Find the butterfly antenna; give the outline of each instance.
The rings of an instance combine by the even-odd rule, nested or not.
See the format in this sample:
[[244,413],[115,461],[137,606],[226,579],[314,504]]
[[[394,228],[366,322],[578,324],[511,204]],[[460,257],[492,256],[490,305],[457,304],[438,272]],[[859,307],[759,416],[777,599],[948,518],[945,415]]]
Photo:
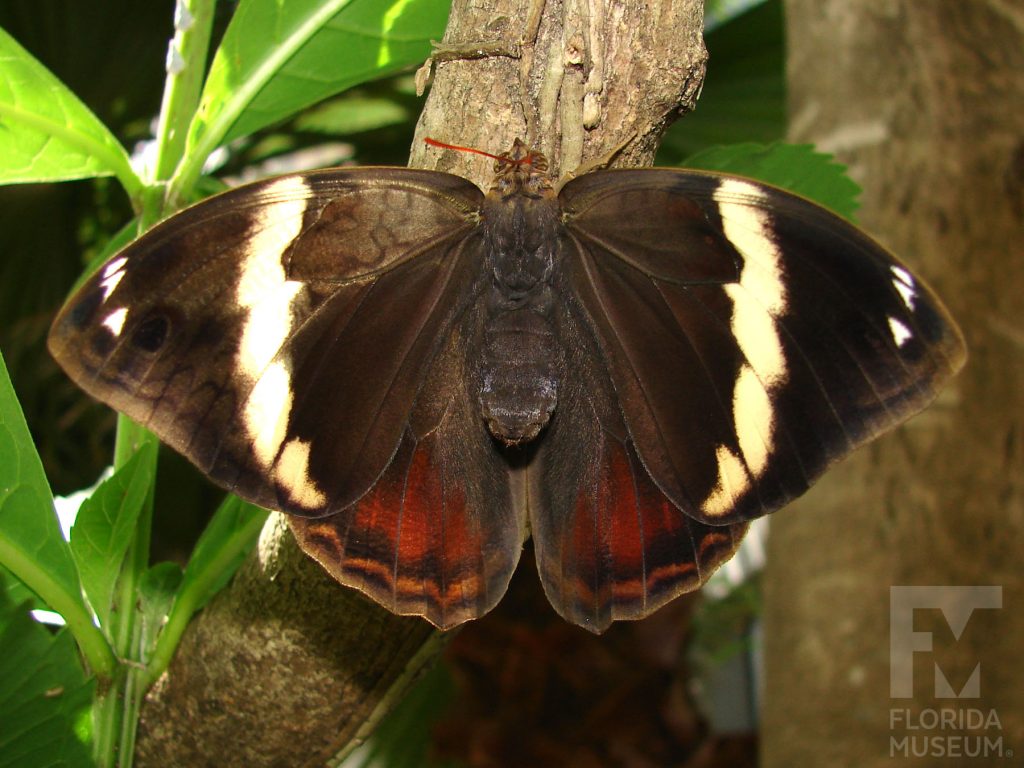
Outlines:
[[501,155],[496,155],[479,149],[450,144],[433,139],[425,136],[424,142],[431,146],[481,155],[512,166],[520,166],[531,165],[542,171],[546,170],[546,163],[541,167],[537,161],[542,156],[534,152],[527,152],[522,158],[511,158],[508,153]]
[[426,136],[423,141],[428,145],[440,148],[476,154],[481,155],[496,160],[501,160],[506,159],[499,156],[479,149],[455,145],[436,140]]

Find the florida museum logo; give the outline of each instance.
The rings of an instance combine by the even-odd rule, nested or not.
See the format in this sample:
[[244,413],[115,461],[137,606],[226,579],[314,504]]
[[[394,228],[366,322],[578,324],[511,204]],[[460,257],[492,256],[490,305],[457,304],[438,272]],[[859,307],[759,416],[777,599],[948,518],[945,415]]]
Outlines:
[[[996,709],[981,706],[981,663],[977,663],[963,684],[957,690],[937,662],[933,660],[935,705],[921,709],[893,706],[889,713],[890,738],[889,757],[978,758],[1013,757],[1013,749],[1004,743],[1001,723]],[[1002,590],[1001,586],[892,586],[890,590],[890,695],[893,700],[914,698],[914,655],[935,652],[933,632],[914,630],[914,615],[917,610],[936,609],[940,611],[955,640],[959,640],[975,610],[1002,608]]]

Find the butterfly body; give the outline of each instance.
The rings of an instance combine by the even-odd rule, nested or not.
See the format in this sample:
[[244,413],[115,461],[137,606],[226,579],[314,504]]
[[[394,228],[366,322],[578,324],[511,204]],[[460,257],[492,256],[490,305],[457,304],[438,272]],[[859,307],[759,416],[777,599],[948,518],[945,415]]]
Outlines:
[[453,626],[493,608],[506,589],[529,531],[547,596],[565,618],[598,632],[617,619],[642,618],[680,593],[697,588],[735,550],[748,522],[800,496],[830,464],[925,406],[965,359],[960,333],[933,292],[891,255],[850,224],[800,197],[739,177],[666,169],[600,170],[554,186],[542,156],[519,143],[497,159],[495,181],[486,193],[456,175],[399,168],[337,169],[287,176],[231,190],[166,220],[110,260],[75,293],[55,321],[48,342],[55,357],[82,388],[143,423],[218,483],[256,504],[285,511],[301,546],[337,578],[397,612],[422,615],[441,627]]
[[485,199],[481,211],[485,258],[484,269],[491,277],[484,304],[486,319],[477,367],[479,372],[479,400],[483,418],[493,436],[508,445],[518,445],[535,440],[555,410],[563,360],[554,317],[557,301],[552,284],[555,271],[560,268],[562,228],[552,186],[542,171],[528,161],[534,156],[518,143]]

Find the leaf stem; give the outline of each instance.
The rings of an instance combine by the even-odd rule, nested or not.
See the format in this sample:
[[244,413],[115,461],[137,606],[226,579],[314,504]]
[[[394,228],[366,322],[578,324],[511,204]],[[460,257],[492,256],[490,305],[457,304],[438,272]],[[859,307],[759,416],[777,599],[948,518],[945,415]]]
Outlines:
[[[113,685],[98,694],[94,710],[94,755],[100,767],[131,768],[139,709],[146,689],[141,683],[141,675],[135,664],[122,662]],[[139,582],[148,565],[152,521],[153,489],[151,485],[138,517],[133,539],[127,551],[116,587],[116,595],[107,630],[119,659],[129,662],[139,662],[141,654],[141,618],[137,606]],[[155,442],[155,437],[123,416],[119,416],[119,425],[115,450],[115,467],[123,466],[127,459],[146,442]],[[148,470],[142,466],[138,470],[154,475],[157,452],[153,449],[146,458],[155,465]]]
[[215,5],[214,0],[178,0],[175,11],[175,35],[168,53],[168,69],[157,132],[157,154],[153,174],[156,181],[169,180],[184,155],[189,125],[197,108],[204,81],[205,65],[210,38]]
[[91,670],[101,682],[109,682],[117,669],[118,661],[108,640],[96,625],[80,599],[66,592],[57,581],[37,561],[25,557],[23,552],[16,547],[8,546],[4,539],[0,536],[0,560],[23,583],[43,598],[48,606],[64,618]]
[[[194,186],[200,175],[206,159],[218,146],[244,110],[250,105],[270,79],[279,73],[284,64],[330,19],[352,0],[328,0],[310,12],[305,19],[283,39],[277,41],[265,59],[241,83],[232,83],[227,98],[217,104],[212,122],[205,121],[202,108],[197,112],[188,134],[188,152],[172,178],[167,198],[173,202],[180,199]],[[218,55],[210,72],[228,66]],[[231,33],[230,26],[226,36]]]

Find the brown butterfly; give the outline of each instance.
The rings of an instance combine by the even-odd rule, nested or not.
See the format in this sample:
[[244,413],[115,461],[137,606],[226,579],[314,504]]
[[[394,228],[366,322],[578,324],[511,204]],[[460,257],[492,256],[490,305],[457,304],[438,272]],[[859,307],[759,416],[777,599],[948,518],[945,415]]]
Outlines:
[[257,504],[287,512],[300,545],[338,579],[398,613],[421,615],[443,629],[482,615],[502,598],[528,534],[532,536],[541,579],[553,607],[568,620],[598,632],[615,620],[640,618],[705,581],[736,549],[748,522],[797,498],[833,462],[925,406],[966,357],[960,333],[934,293],[884,249],[839,217],[795,195],[739,177],[670,169],[597,170],[555,186],[542,156],[519,141],[496,160],[494,183],[486,194],[465,179],[439,172],[401,168],[346,168],[290,175],[230,190],[167,219],[111,259],[69,300],[50,330],[50,351],[81,388],[145,425],[223,487]]

